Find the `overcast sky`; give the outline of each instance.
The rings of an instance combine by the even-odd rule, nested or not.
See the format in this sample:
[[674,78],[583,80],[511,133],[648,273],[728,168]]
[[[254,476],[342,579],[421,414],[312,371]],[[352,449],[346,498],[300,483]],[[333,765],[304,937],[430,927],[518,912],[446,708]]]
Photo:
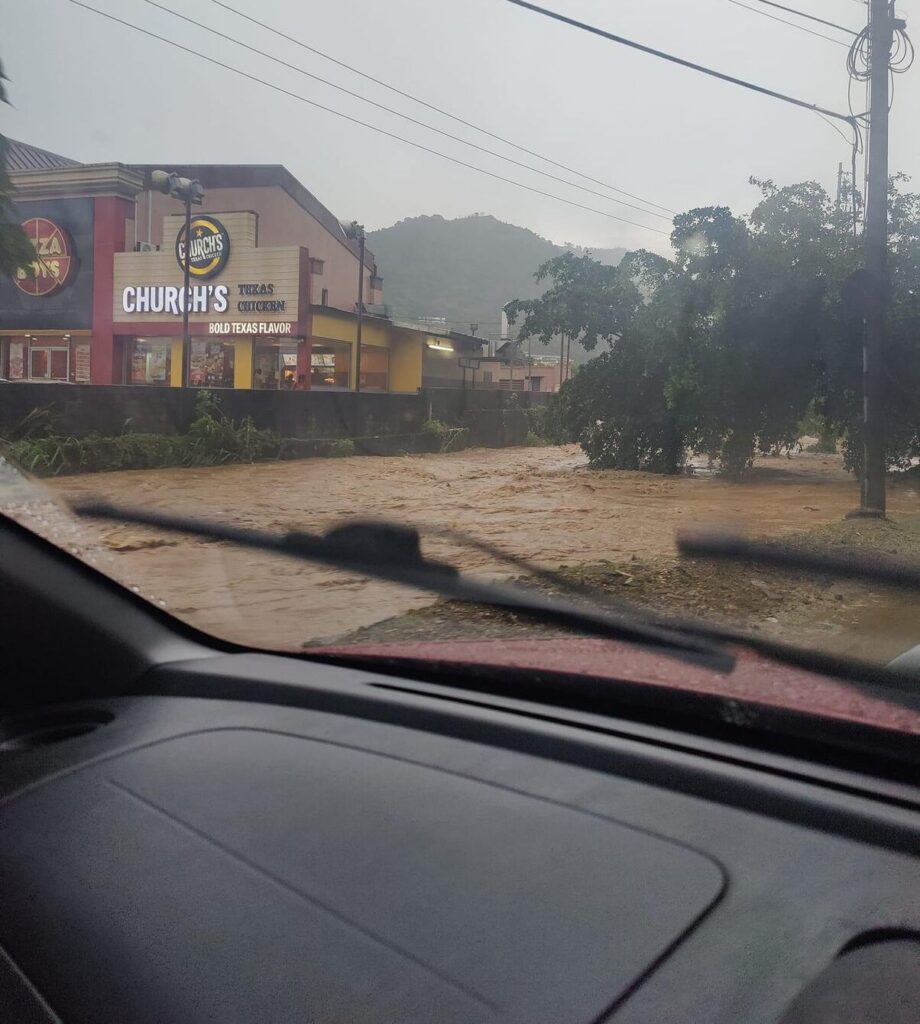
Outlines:
[[[226,0],[231,5],[371,75],[536,152],[673,210],[718,203],[746,213],[756,199],[750,174],[786,183],[811,178],[833,189],[839,160],[849,165],[849,145],[819,117],[561,25],[500,0]],[[418,214],[464,215],[481,211],[532,229],[554,241],[603,246],[666,248],[665,237],[497,181],[336,117],[77,7],[68,0],[0,0],[0,51],[14,108],[1,111],[4,133],[86,162],[201,163],[282,163],[341,218],[358,218],[371,230]],[[847,110],[846,49],[746,10],[727,0],[544,0],[545,6],[672,53],[842,112]],[[667,230],[668,223],[580,191],[431,133],[176,19],[140,0],[85,0],[94,6],[308,98],[538,189]],[[208,0],[160,0],[167,6],[309,71],[439,127],[532,165],[535,160],[381,88],[245,21]],[[891,167],[920,177],[920,61],[912,72],[898,77],[892,124]],[[866,17],[860,0],[782,0],[824,18],[858,29]],[[920,15],[920,0],[899,0],[900,15]],[[815,30],[843,40],[842,33],[812,25]],[[750,7],[772,12],[757,0],[743,0]]]

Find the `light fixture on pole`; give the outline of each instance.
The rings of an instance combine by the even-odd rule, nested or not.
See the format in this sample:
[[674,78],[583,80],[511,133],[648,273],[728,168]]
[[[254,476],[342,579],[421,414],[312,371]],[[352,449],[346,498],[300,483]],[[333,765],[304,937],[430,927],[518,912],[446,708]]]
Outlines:
[[346,223],[340,221],[340,225],[347,239],[359,241],[358,289],[356,335],[355,368],[355,391],[361,391],[361,357],[363,313],[364,270],[365,256],[365,228],[356,221]]
[[199,205],[203,203],[204,193],[199,180],[181,177],[173,173],[155,169],[150,176],[151,188],[182,201],[185,206],[184,242],[181,247],[185,251],[181,263],[184,273],[182,312],[183,316],[183,337],[182,382],[183,386],[189,386],[190,350],[191,344],[189,330],[190,284],[190,266],[189,247],[191,231],[191,203]]

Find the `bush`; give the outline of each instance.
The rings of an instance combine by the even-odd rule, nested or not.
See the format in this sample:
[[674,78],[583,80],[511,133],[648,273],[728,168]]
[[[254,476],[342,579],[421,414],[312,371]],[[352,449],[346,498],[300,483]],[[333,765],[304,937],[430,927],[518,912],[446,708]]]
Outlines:
[[8,440],[13,441],[48,436],[53,433],[53,410],[51,406],[43,406],[32,409],[12,430]]
[[838,433],[834,426],[827,417],[821,414],[817,407],[817,403],[813,401],[809,405],[807,413],[799,423],[797,432],[799,437],[806,436],[812,436],[817,438],[816,442],[807,446],[806,451],[818,453],[836,454],[838,449]]
[[251,416],[247,416],[237,425],[221,411],[218,397],[207,391],[200,391],[196,399],[196,416],[189,428],[189,436],[194,450],[191,456],[192,464],[211,464],[227,462],[254,462],[278,457],[280,440],[271,430],[257,428]]
[[28,472],[41,476],[130,469],[142,469],[189,465],[193,463],[186,438],[147,434],[132,434],[115,437],[104,437],[90,435],[83,439],[55,436],[20,440],[9,444],[5,454]]
[[436,451],[443,453],[462,450],[468,446],[470,433],[469,428],[463,427],[451,427],[436,419],[429,419],[422,425],[422,432],[432,438]]
[[566,409],[568,394],[557,393],[550,396],[548,403],[542,406],[532,407],[527,410],[528,428],[528,437],[527,444],[558,445],[578,442],[578,435],[570,426]]
[[327,450],[322,454],[326,457],[337,458],[354,456],[355,452],[355,445],[353,440],[349,438],[333,439],[326,442]]
[[36,409],[17,428],[14,439],[3,446],[8,457],[29,472],[39,476],[124,470],[210,465],[226,462],[249,462],[278,457],[279,439],[270,431],[257,429],[249,416],[238,425],[222,414],[217,398],[202,390],[196,398],[196,415],[187,434],[175,436],[126,432],[118,436],[108,437],[90,434],[83,438],[51,434],[51,416],[47,409]]
[[[186,435],[166,435],[129,432],[133,426],[130,420],[126,421],[123,433],[117,436],[88,435],[82,438],[53,434],[49,409],[36,410],[22,421],[11,440],[0,440],[0,453],[36,477],[125,470],[201,466],[280,459],[289,460],[308,458],[345,458],[356,454],[356,442],[349,438],[280,438],[270,430],[258,429],[250,416],[236,424],[222,412],[218,397],[207,391],[200,391],[196,397],[195,416]],[[418,435],[412,435],[413,450],[453,452],[469,446],[470,428],[452,427],[432,418],[423,426],[424,446],[417,445]],[[391,451],[387,437],[364,439],[367,453]],[[543,439],[528,434],[527,444],[544,444]],[[514,414],[523,419],[523,412],[519,410]]]

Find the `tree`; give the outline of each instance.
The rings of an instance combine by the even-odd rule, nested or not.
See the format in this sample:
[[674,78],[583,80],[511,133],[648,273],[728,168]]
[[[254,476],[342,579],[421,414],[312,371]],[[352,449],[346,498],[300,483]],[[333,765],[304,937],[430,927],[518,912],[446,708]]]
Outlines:
[[518,334],[519,338],[538,337],[545,345],[562,333],[583,345],[586,350],[593,350],[601,338],[610,343],[641,304],[641,297],[635,285],[615,267],[603,265],[588,253],[582,255],[566,252],[540,265],[534,277],[539,284],[548,278],[553,282],[540,298],[531,300],[514,300],[504,307],[511,325],[523,315],[523,322]]
[[[10,275],[21,269],[30,274],[34,273],[32,265],[36,257],[34,248],[18,223],[11,199],[12,188],[7,169],[7,140],[0,134],[0,273]],[[7,80],[0,64],[0,102],[9,103],[3,82]]]
[[660,322],[658,298],[667,291],[661,287],[673,271],[670,263],[658,255],[642,251],[628,254],[618,267],[604,267],[588,255],[578,256],[567,253],[544,264],[537,272],[538,280],[550,278],[552,283],[540,299],[511,303],[506,309],[512,323],[523,317],[519,337],[537,336],[545,342],[563,332],[591,352],[603,340],[609,349],[583,367],[563,389],[554,418],[563,422],[567,433],[581,441],[593,465],[627,469],[652,468],[663,472],[677,469],[683,447],[679,424],[668,408],[666,392],[668,344]]
[[[920,244],[920,195],[900,190],[909,178],[901,174],[892,176],[889,182],[889,285],[886,346],[884,353],[883,407],[888,467],[906,468],[920,454]],[[862,331],[861,308],[869,282],[862,281],[859,271],[848,275],[842,284],[840,305],[835,318],[834,331],[829,333],[827,381],[816,405],[844,439],[844,455],[847,466],[858,472],[862,465]]]
[[[627,254],[616,268],[602,267],[588,257],[558,257],[536,272],[553,282],[542,298],[510,304],[509,315],[524,315],[519,334],[546,337],[563,330],[591,350],[603,339],[609,347],[563,387],[555,414],[581,442],[593,465],[674,472],[690,452],[710,454],[728,474],[738,475],[750,466],[757,451],[788,451],[798,442],[800,420],[812,408],[844,438],[847,463],[857,469],[860,449],[860,382],[862,314],[859,297],[861,239],[854,234],[849,195],[836,204],[815,181],[786,186],[752,179],[762,197],[748,218],[735,217],[726,207],[699,208],[674,217],[671,259],[640,251]],[[902,466],[920,452],[920,196],[898,192],[900,178],[892,179],[891,228],[891,290],[886,408],[889,412],[889,461]]]

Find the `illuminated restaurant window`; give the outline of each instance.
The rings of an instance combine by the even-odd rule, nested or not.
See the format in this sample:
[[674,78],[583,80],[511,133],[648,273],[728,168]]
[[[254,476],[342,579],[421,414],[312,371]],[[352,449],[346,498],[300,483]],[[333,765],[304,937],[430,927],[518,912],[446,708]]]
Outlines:
[[361,357],[360,377],[362,390],[387,390],[388,384],[389,353],[387,349],[367,346],[362,348]]
[[136,338],[131,343],[128,356],[128,383],[161,386],[169,386],[171,371],[171,340],[167,338]]
[[297,346],[289,343],[266,342],[256,345],[254,358],[253,389],[285,390],[292,390],[296,389]]
[[311,355],[311,388],[331,388],[348,389],[350,382],[351,345],[347,343],[313,343]]
[[189,371],[189,382],[191,386],[221,388],[232,388],[234,384],[234,362],[235,350],[234,345],[208,341],[192,341]]

